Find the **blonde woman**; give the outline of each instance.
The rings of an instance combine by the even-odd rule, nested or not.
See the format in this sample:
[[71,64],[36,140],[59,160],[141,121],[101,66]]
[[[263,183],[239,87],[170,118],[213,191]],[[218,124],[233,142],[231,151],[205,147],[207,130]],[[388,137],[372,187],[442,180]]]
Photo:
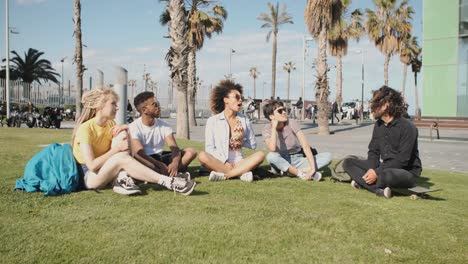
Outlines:
[[[77,119],[72,138],[73,155],[79,164],[82,174],[85,189],[100,189],[113,182],[115,191],[122,194],[132,194],[140,192],[131,179],[121,172],[124,171],[134,178],[142,181],[156,183],[164,186],[169,189],[184,195],[189,195],[193,190],[196,184],[195,182],[186,180],[178,177],[169,177],[158,173],[150,169],[139,162],[129,154],[128,127],[125,125],[116,125],[114,120],[117,110],[118,95],[113,90],[105,88],[106,89],[95,89],[84,94],[82,100],[83,108],[81,116]],[[117,138],[113,142],[113,137]]]

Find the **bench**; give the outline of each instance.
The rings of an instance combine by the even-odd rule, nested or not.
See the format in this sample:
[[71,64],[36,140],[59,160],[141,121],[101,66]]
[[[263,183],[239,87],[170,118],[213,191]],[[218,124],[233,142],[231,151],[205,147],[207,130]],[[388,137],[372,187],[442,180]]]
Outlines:
[[450,129],[468,129],[468,118],[464,117],[423,117],[417,118],[413,118],[412,120],[416,127],[430,128],[430,140],[433,141],[433,130],[435,130],[437,134],[437,139],[440,139],[439,129],[443,128]]

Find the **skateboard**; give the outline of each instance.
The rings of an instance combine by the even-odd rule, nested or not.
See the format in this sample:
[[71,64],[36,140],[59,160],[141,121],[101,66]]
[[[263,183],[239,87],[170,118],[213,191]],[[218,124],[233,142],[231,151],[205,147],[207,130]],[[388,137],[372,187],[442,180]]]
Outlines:
[[412,200],[423,199],[430,199],[433,197],[428,194],[428,193],[443,190],[441,189],[431,189],[424,187],[420,186],[416,186],[412,188],[402,189],[396,189],[395,191],[404,195],[409,195],[410,199]]

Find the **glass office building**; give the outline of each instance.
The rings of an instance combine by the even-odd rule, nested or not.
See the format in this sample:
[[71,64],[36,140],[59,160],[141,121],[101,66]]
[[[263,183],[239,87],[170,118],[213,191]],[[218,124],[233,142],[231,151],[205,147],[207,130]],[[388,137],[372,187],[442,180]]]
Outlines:
[[468,6],[468,0],[424,0],[423,5],[423,69],[424,73],[423,84],[423,93],[422,97],[423,101],[422,116],[428,116],[451,117],[468,117]]

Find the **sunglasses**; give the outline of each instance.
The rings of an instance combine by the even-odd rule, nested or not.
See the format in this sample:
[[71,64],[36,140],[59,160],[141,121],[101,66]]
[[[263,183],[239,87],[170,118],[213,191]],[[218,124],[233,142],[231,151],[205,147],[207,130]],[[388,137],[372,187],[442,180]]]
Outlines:
[[242,100],[243,100],[242,96],[240,94],[236,94],[233,96],[226,96],[229,98],[233,98],[237,100],[237,101]]
[[276,111],[276,112],[280,114],[282,114],[287,110],[284,108],[278,108],[274,110]]
[[161,107],[160,106],[160,103],[157,101],[156,101],[151,104],[151,105],[157,108]]

